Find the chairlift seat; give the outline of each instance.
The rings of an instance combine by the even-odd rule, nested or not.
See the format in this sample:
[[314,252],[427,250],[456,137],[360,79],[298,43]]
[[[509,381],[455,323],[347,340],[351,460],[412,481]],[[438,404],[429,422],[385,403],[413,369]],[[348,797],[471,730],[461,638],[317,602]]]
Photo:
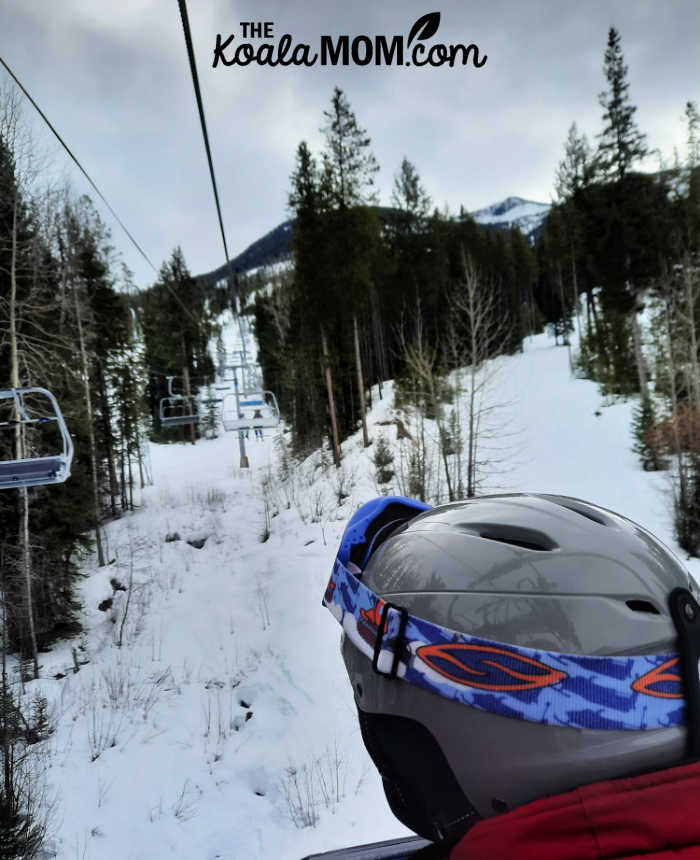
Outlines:
[[200,415],[180,415],[176,416],[165,417],[161,419],[161,426],[166,428],[170,427],[185,426],[199,423]]
[[68,463],[62,456],[48,456],[39,458],[7,461],[0,462],[0,489],[14,488],[65,482],[68,473]]
[[182,395],[172,395],[172,396],[161,398],[159,406],[159,414],[161,426],[165,428],[188,426],[199,423],[200,419],[198,411],[196,398]]

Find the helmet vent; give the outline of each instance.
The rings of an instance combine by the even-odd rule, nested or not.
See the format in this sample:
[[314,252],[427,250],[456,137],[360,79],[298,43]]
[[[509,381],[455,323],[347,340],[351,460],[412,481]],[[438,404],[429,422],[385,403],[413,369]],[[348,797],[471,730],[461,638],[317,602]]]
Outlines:
[[658,609],[653,604],[645,600],[633,599],[626,601],[626,605],[633,611],[646,613],[659,615],[660,613]]
[[548,498],[571,511],[584,517],[591,521],[604,526],[611,524],[603,518],[603,516],[594,511],[591,506],[584,504],[575,504],[573,500],[569,500],[564,497],[548,496],[543,493],[543,498]]
[[508,524],[482,523],[465,523],[460,525],[461,528],[482,538],[535,551],[549,551],[558,549],[558,545],[545,533],[534,529]]

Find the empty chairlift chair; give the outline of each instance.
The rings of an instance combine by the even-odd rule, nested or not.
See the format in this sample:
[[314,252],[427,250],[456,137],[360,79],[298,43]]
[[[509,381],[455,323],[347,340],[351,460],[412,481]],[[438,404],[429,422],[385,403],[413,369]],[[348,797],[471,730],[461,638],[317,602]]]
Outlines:
[[197,424],[200,419],[197,397],[181,394],[175,394],[172,389],[172,384],[174,377],[168,377],[168,396],[161,398],[159,406],[159,414],[161,427],[168,428]]
[[[222,405],[222,423],[226,431],[272,428],[276,428],[280,422],[280,415],[276,397],[272,391],[264,391],[249,395],[239,395],[238,410],[236,408],[236,395],[232,393],[225,396]],[[262,417],[253,417],[258,413]]]
[[[18,428],[34,429],[43,429],[47,425],[53,425],[58,433],[58,439],[51,441],[61,450],[54,454],[0,460],[0,489],[8,489],[62,483],[69,477],[73,455],[73,443],[54,395],[46,389],[37,387],[0,390],[0,430],[3,436],[4,450],[14,450],[14,434]],[[27,440],[31,444],[36,440]]]

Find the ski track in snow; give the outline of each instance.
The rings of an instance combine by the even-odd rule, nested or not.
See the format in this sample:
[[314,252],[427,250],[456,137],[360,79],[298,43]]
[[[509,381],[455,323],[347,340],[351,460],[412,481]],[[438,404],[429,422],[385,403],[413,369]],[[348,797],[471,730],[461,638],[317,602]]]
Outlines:
[[[269,858],[296,860],[308,853],[407,834],[389,811],[377,776],[361,742],[352,695],[340,658],[338,625],[320,603],[344,524],[356,506],[376,495],[371,454],[363,450],[360,432],[344,443],[344,468],[355,477],[351,492],[340,509],[334,499],[332,466],[325,474],[308,462],[299,471],[297,504],[308,520],[304,524],[296,508],[278,504],[268,541],[260,543],[264,520],[262,481],[275,456],[272,432],[267,430],[264,443],[247,440],[251,470],[238,469],[238,441],[232,433],[196,444],[152,445],[154,485],[145,489],[140,510],[106,526],[111,564],[101,570],[88,561],[81,590],[85,635],[41,655],[42,679],[27,686],[29,697],[39,688],[54,708],[58,727],[46,745],[46,780],[56,804],[50,856],[67,860]],[[528,339],[523,354],[500,358],[496,399],[507,403],[500,418],[509,433],[507,458],[514,465],[485,490],[559,492],[588,499],[634,518],[674,548],[667,475],[643,473],[631,448],[631,401],[604,406],[596,384],[570,377],[566,350],[542,335]],[[313,782],[317,826],[298,829],[290,818],[287,792],[293,792],[294,771],[302,792]],[[376,426],[391,415],[391,383],[380,402],[375,388],[369,435],[395,439],[395,427]],[[111,576],[128,585],[133,556],[133,587],[121,648],[116,645],[125,608],[125,592],[117,591],[113,608],[104,613],[96,605],[112,594]],[[328,787],[338,777],[342,799],[323,803],[322,774]],[[237,330],[227,325],[226,349],[237,349]],[[207,537],[202,550],[187,545],[187,539]],[[71,647],[84,665],[74,674]],[[182,540],[164,543],[165,534],[178,532]],[[698,561],[687,562],[697,575]]]

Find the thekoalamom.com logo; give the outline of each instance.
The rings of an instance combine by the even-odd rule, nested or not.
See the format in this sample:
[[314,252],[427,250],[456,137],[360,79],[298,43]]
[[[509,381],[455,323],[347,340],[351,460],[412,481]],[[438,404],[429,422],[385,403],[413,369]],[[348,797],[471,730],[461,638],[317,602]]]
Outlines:
[[263,40],[274,39],[274,22],[240,22],[243,39],[256,41],[235,41],[234,33],[225,38],[217,33],[214,54],[213,66],[246,66],[252,64],[267,66],[313,66],[317,64],[326,66],[351,65],[366,66],[370,65],[401,66],[468,66],[470,61],[476,69],[483,67],[487,60],[485,53],[481,58],[478,45],[433,43],[429,47],[425,43],[436,34],[440,24],[440,12],[433,12],[422,16],[414,23],[406,39],[400,35],[390,37],[379,35],[372,37],[360,35],[354,37],[321,35],[319,49],[314,51],[308,43],[294,43],[292,35],[286,33],[276,42]]

